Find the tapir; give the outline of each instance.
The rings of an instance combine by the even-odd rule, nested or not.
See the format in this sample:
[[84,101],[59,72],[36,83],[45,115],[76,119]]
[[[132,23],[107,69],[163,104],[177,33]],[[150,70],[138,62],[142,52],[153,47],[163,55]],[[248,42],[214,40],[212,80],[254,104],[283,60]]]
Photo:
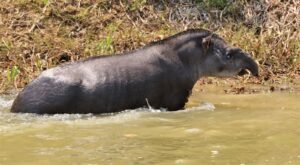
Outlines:
[[169,111],[183,110],[194,85],[200,78],[205,76],[226,77],[246,74],[248,70],[253,76],[258,76],[258,65],[250,55],[239,48],[230,46],[218,35],[208,30],[202,29],[190,29],[161,40],[152,43],[136,50],[116,55],[96,56],[83,60],[61,65],[44,71],[20,92],[12,105],[11,112],[44,114],[71,113],[91,113],[95,114],[119,112],[124,110],[133,109],[150,106],[157,109],[164,108]]

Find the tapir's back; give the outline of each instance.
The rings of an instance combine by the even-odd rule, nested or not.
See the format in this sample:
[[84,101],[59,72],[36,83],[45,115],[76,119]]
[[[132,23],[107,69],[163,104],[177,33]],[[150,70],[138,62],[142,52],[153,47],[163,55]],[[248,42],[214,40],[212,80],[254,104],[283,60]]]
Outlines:
[[98,113],[113,112],[140,107],[147,104],[147,99],[155,105],[161,105],[161,100],[163,93],[161,89],[165,89],[169,83],[165,81],[165,73],[156,60],[149,55],[134,57],[134,55],[122,55],[120,56],[113,56],[101,58],[96,58],[61,66],[44,71],[40,76],[23,89],[16,99],[11,110],[13,112],[46,113],[50,114],[57,113]]

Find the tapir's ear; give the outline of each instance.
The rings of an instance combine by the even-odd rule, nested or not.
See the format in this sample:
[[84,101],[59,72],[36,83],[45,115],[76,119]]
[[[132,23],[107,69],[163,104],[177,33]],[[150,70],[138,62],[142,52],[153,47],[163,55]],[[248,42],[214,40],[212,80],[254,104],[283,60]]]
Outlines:
[[202,39],[202,44],[204,49],[207,50],[208,50],[209,46],[210,48],[212,37],[212,35],[210,35]]

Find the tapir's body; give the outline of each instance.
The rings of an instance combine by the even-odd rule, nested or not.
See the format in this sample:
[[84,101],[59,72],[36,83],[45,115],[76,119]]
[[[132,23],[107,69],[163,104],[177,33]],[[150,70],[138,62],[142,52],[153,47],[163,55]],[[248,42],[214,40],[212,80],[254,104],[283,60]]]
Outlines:
[[[12,112],[36,113],[40,114],[69,113],[105,113],[118,112],[127,109],[132,109],[149,105],[154,108],[165,108],[169,110],[178,110],[183,108],[196,81],[203,76],[228,76],[237,74],[244,69],[248,69],[255,75],[258,73],[257,66],[253,60],[238,49],[229,49],[221,38],[205,30],[200,29],[187,31],[159,42],[154,43],[141,49],[121,55],[104,56],[94,57],[86,60],[60,66],[45,71],[36,79],[23,89],[16,99],[12,107]],[[241,54],[239,59],[226,65],[235,65],[229,67],[219,64],[218,59],[224,57],[212,57],[217,48],[221,50],[224,46],[225,51],[231,51],[236,54]],[[219,55],[226,53],[218,51]],[[206,41],[209,36],[209,41]]]

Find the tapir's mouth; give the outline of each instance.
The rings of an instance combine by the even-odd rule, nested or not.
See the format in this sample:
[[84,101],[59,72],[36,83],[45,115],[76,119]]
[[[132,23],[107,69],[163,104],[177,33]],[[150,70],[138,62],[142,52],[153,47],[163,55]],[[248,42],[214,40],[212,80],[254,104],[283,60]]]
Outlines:
[[238,75],[243,76],[241,75],[250,74],[250,72],[253,76],[257,77],[259,76],[258,63],[251,58],[250,57],[250,56],[246,54],[246,55],[243,56],[243,66],[242,64],[241,69],[238,74]]
[[250,74],[250,71],[247,69],[241,69],[238,74],[240,76],[247,75],[245,74]]

